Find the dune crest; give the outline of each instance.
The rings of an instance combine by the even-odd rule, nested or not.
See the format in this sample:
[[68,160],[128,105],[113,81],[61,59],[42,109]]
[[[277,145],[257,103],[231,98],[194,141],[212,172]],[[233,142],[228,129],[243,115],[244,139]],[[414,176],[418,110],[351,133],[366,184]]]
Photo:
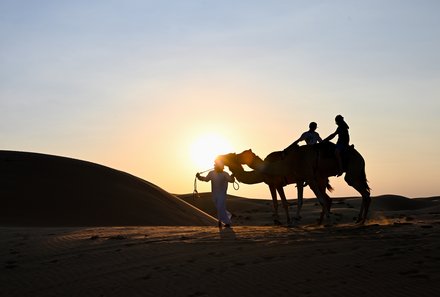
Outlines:
[[11,151],[0,151],[0,196],[2,206],[0,210],[0,225],[7,226],[124,226],[131,225],[154,226],[192,226],[215,225],[216,221],[211,217],[157,186],[127,173],[93,163],[64,157],[35,153]]

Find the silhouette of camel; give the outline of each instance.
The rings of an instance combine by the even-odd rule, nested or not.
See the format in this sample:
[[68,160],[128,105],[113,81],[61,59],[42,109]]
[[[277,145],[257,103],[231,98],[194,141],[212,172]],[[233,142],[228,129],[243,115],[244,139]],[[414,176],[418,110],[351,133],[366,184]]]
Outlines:
[[[288,210],[288,205],[284,191],[284,187],[290,184],[296,184],[297,190],[297,198],[298,200],[296,214],[293,219],[300,220],[301,218],[300,213],[303,203],[303,190],[305,186],[307,186],[304,179],[297,174],[292,174],[290,173],[286,175],[264,175],[264,181],[269,187],[273,203],[274,211],[274,220],[275,224],[280,224],[278,214],[277,191],[279,195],[286,213],[287,223],[291,222]],[[271,153],[263,160],[253,153],[251,149],[248,149],[237,155],[237,160],[242,164],[247,164],[250,168],[264,172],[265,162],[275,162],[283,160],[285,157],[286,153],[282,151],[276,151]],[[325,186],[321,191],[325,192],[325,188],[331,192],[333,190],[327,178]],[[328,197],[327,205],[331,205],[331,201]]]
[[[293,183],[297,183],[299,196],[302,196],[302,190],[303,182],[307,183],[315,194],[322,207],[319,223],[321,224],[323,219],[324,214],[328,216],[331,208],[331,200],[325,191],[328,185],[328,177],[336,175],[339,169],[338,162],[334,154],[335,145],[330,142],[325,142],[316,145],[296,147],[288,152],[284,156],[282,152],[277,152],[270,155],[263,160],[257,156],[250,150],[245,151],[238,155],[236,154],[223,155],[222,158],[224,162],[236,176],[239,181],[246,183],[266,182],[270,186],[275,184],[276,179],[281,186],[284,178],[284,184]],[[362,203],[357,221],[359,223],[364,223],[367,217],[369,206],[371,202],[370,191],[367,181],[365,171],[365,162],[362,156],[351,146],[343,158],[344,172],[346,172],[345,181],[362,195]],[[251,172],[246,172],[243,168],[239,169],[237,162],[244,163],[255,170]],[[268,176],[274,178],[269,181]],[[227,164],[229,160],[231,167]]]
[[[218,156],[217,159],[221,161],[233,172],[237,179],[239,181],[246,184],[255,184],[263,182],[267,184],[269,187],[273,203],[273,214],[274,224],[281,225],[279,218],[278,212],[277,191],[279,195],[286,215],[287,224],[291,225],[291,219],[289,213],[289,207],[284,190],[285,185],[297,183],[298,203],[297,212],[294,218],[298,220],[301,219],[300,212],[303,202],[303,197],[304,179],[295,174],[286,173],[285,175],[276,175],[263,173],[263,168],[264,162],[272,162],[280,160],[283,158],[283,152],[274,152],[268,155],[264,161],[253,153],[251,149],[248,149],[239,154],[233,153]],[[328,179],[322,191],[329,190],[333,190],[329,184]],[[255,170],[251,171],[245,171],[241,165],[244,164]],[[326,202],[326,205],[330,205],[331,201],[329,197]]]

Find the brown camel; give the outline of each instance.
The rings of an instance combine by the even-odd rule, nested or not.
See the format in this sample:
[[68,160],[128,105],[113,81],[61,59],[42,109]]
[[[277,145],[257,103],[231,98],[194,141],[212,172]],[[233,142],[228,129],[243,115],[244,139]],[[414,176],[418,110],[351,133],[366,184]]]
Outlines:
[[[324,142],[317,145],[296,147],[285,154],[278,153],[263,160],[257,156],[250,150],[244,152],[239,156],[240,161],[264,175],[279,176],[288,176],[294,180],[299,184],[303,181],[307,183],[315,194],[323,209],[320,219],[322,223],[324,213],[328,215],[331,207],[331,202],[330,198],[325,191],[329,176],[337,175],[339,166],[334,154],[335,145],[330,142]],[[357,222],[364,223],[367,217],[369,206],[371,202],[370,191],[367,181],[365,171],[365,162],[362,156],[351,146],[343,157],[343,164],[345,175],[345,181],[362,195],[362,203]]]
[[[247,150],[239,154],[232,153],[218,156],[217,159],[222,161],[224,165],[228,166],[231,171],[240,182],[247,184],[254,184],[264,182],[269,186],[273,202],[273,208],[274,212],[273,216],[275,224],[280,225],[281,223],[279,220],[278,212],[277,191],[280,196],[285,213],[286,214],[287,224],[291,224],[291,219],[289,213],[288,205],[285,193],[283,187],[289,184],[297,183],[298,193],[298,202],[297,215],[293,218],[300,219],[300,215],[299,215],[303,200],[303,194],[304,180],[295,175],[289,174],[281,176],[282,175],[271,175],[262,173],[262,170],[258,170],[263,161],[250,150]],[[274,152],[267,156],[266,160],[270,161],[274,159],[278,159],[282,152]],[[246,164],[253,169],[257,169],[252,171],[245,171],[242,166],[242,164]],[[327,188],[331,189],[330,185],[326,183]]]
[[[269,185],[273,202],[274,210],[273,218],[276,225],[280,225],[282,223],[279,221],[278,210],[277,196],[276,191],[278,190],[286,215],[288,225],[291,221],[288,209],[288,205],[285,194],[283,188],[287,183],[286,179],[281,176],[271,176],[263,173],[257,170],[249,171],[245,171],[241,165],[247,163],[241,160],[247,155],[243,155],[246,151],[238,155],[233,153],[218,156],[216,159],[222,161],[224,165],[228,166],[231,171],[239,182],[247,184],[255,184],[263,182]],[[298,187],[298,193],[300,193],[300,187]],[[301,187],[301,194],[302,192],[302,185]]]
[[[276,224],[279,224],[278,217],[278,212],[277,191],[279,195],[286,213],[288,225],[290,223],[290,219],[288,211],[288,205],[284,191],[284,187],[290,184],[296,184],[297,190],[297,198],[298,200],[296,212],[293,219],[297,220],[301,219],[300,213],[303,203],[303,190],[306,185],[305,179],[294,172],[286,172],[282,175],[278,175],[264,174],[264,182],[269,186],[274,208],[274,220]],[[284,160],[287,153],[282,151],[272,152],[263,160],[253,153],[251,149],[248,149],[237,155],[238,161],[242,164],[246,164],[251,168],[264,173],[265,161],[270,163]],[[330,185],[327,178],[324,188],[321,189],[324,193],[327,188],[330,192],[334,190]],[[330,206],[332,201],[326,197],[327,201],[325,203]]]

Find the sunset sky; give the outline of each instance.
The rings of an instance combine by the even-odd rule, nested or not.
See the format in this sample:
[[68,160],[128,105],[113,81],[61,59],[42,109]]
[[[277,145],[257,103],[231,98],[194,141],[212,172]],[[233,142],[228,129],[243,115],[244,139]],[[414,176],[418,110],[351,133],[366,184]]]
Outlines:
[[[263,158],[272,151],[284,149],[306,130],[310,121],[318,122],[318,131],[323,138],[335,131],[334,116],[342,114],[350,127],[351,141],[364,157],[372,195],[393,194],[415,197],[440,195],[440,54],[440,1],[371,0],[367,1],[207,1],[0,1],[0,149],[38,152],[71,157],[98,163],[136,175],[176,194],[192,193],[195,172],[211,168],[213,156],[221,153],[238,152],[250,148]],[[229,193],[240,196],[266,198],[270,196],[266,185],[242,185],[237,192],[230,188]],[[344,183],[342,178],[331,178],[335,190],[333,197],[359,195]],[[209,184],[199,182],[199,191],[209,191]],[[291,185],[287,191],[289,198],[296,197],[295,189]]]

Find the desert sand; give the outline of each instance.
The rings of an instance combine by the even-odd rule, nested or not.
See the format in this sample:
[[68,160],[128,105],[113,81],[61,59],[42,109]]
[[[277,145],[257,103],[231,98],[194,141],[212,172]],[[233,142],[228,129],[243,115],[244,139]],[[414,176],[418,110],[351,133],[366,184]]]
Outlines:
[[[40,159],[41,155],[35,155],[0,152],[1,177],[0,189],[2,205],[0,227],[0,259],[1,263],[0,296],[440,296],[440,197],[412,199],[395,195],[374,196],[367,225],[356,225],[352,220],[359,210],[360,198],[333,198],[332,215],[321,225],[315,224],[321,210],[314,199],[306,199],[302,213],[303,218],[292,227],[272,225],[272,202],[267,199],[251,199],[232,196],[228,197],[228,208],[233,214],[233,228],[219,229],[214,218],[215,212],[209,193],[203,193],[199,199],[189,194],[177,197],[145,181],[134,182],[137,178],[96,165],[46,156],[59,173],[68,165],[59,161],[77,164],[81,173],[48,174],[52,168],[44,161],[35,169],[35,158]],[[45,187],[40,185],[37,192],[29,198],[31,191],[20,187],[40,178],[46,179]],[[113,213],[120,213],[118,218],[96,212],[100,206]],[[129,221],[130,214],[146,218],[143,224]],[[71,181],[85,174],[90,174],[80,183]],[[48,190],[55,182],[57,190],[54,194]],[[295,200],[291,198],[291,214],[296,207]],[[126,208],[121,208],[121,201],[131,201]],[[155,221],[161,219],[174,221],[170,224]],[[192,215],[198,218],[191,222]],[[70,184],[69,192],[64,188]],[[103,206],[109,200],[110,206]]]

